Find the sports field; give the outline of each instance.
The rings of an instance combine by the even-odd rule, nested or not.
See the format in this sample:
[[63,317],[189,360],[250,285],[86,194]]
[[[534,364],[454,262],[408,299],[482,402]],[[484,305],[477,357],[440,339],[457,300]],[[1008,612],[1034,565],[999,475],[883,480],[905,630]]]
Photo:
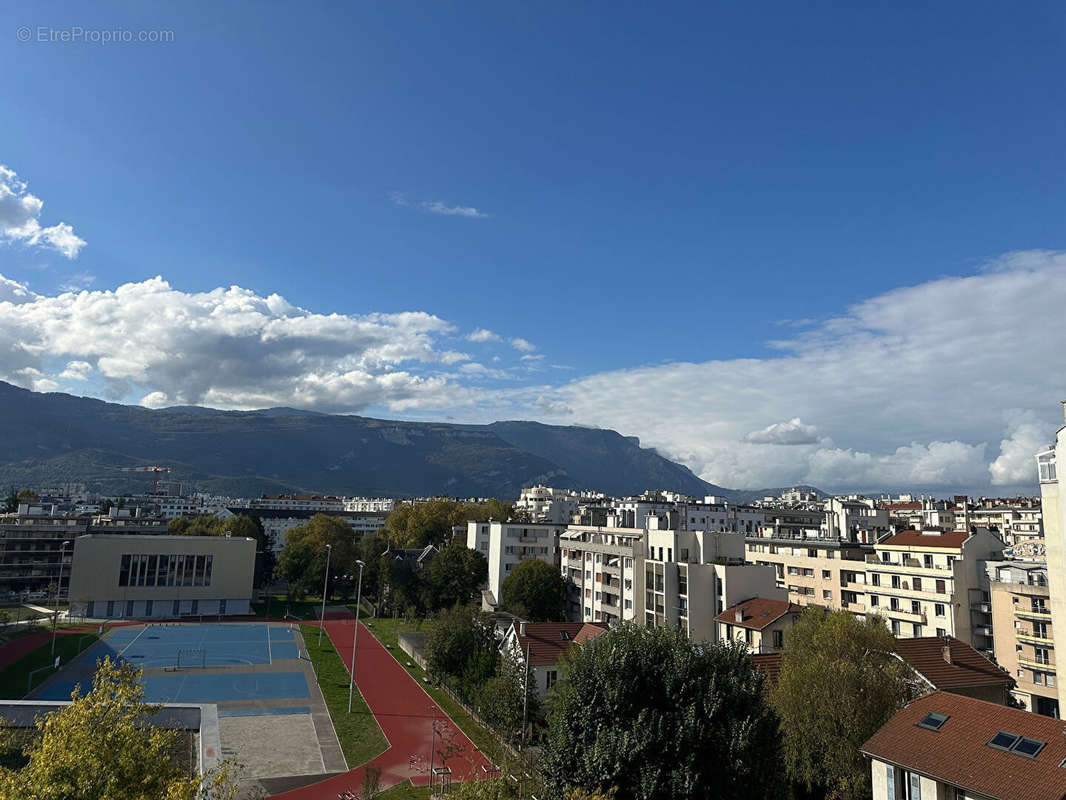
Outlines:
[[99,646],[109,652],[100,651],[97,656],[109,655],[121,658],[143,669],[179,666],[179,656],[183,658],[186,666],[223,666],[269,664],[277,660],[297,658],[299,654],[293,631],[286,627],[270,626],[266,624],[231,624],[202,623],[198,624],[153,624],[115,629]]

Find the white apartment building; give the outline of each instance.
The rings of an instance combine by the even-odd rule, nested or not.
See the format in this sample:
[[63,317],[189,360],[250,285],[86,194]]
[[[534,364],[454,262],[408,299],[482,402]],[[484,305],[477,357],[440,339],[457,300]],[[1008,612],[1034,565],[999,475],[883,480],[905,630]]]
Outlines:
[[567,526],[548,524],[499,522],[495,521],[479,522],[470,521],[467,525],[467,547],[482,553],[488,561],[488,589],[497,603],[500,599],[500,591],[503,581],[521,561],[534,558],[559,567],[559,537]]
[[966,511],[971,525],[988,528],[998,535],[1009,547],[1023,542],[1043,539],[1042,509],[1039,500],[1034,498],[1022,497],[1018,498],[981,498]]
[[344,501],[340,498],[332,496],[306,495],[264,495],[260,498],[251,500],[247,507],[251,509],[274,510],[307,511],[325,513],[336,513],[344,511]]
[[[1048,576],[1050,608],[1053,625],[1054,649],[1061,653],[1066,646],[1066,540],[1066,502],[1061,495],[1058,474],[1059,464],[1066,464],[1066,425],[1057,431],[1056,442],[1038,453],[1036,457],[1041,496]],[[1058,687],[1060,709],[1066,708],[1065,680]],[[1063,401],[1063,409],[1066,416],[1066,401]]]
[[522,489],[515,509],[526,511],[532,521],[566,525],[570,523],[574,514],[578,513],[580,505],[587,500],[573,490],[558,489],[540,485]]
[[389,498],[343,497],[342,502],[344,512],[388,514],[395,510],[397,500]]

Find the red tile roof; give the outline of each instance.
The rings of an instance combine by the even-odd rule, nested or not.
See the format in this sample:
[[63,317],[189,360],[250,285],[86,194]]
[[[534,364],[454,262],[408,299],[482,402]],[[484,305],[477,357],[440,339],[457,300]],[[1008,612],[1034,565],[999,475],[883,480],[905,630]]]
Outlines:
[[604,623],[580,623],[525,623],[525,634],[520,633],[520,624],[516,622],[513,626],[517,634],[518,644],[524,654],[528,649],[530,666],[557,664],[562,659],[571,645],[584,643],[595,638],[608,628]]
[[[803,611],[803,607],[788,601],[756,597],[734,605],[717,616],[716,620],[724,623],[728,623],[756,630],[761,630],[788,613],[799,613]],[[739,608],[741,612],[742,621],[737,621],[736,612]]]
[[[896,652],[912,667],[938,689],[946,689],[1003,684],[1009,686],[1013,684],[1011,675],[969,645],[953,637],[922,637],[909,639],[896,639]],[[944,659],[943,647],[950,648],[951,664]]]
[[881,541],[878,545],[904,546],[909,547],[956,548],[961,548],[963,543],[971,535],[966,531],[938,532],[924,533],[920,531],[910,530],[900,532]]
[[[1066,756],[1066,722],[957,694],[935,692],[917,699],[905,706],[862,746],[862,752],[869,756],[997,800],[1063,800],[1066,796],[1066,769],[1060,766]],[[1000,730],[1047,743],[1034,759],[986,746]],[[917,726],[931,711],[949,716],[937,732]]]
[[769,684],[776,684],[780,673],[782,659],[783,657],[782,653],[760,653],[752,656],[755,667],[766,675]]

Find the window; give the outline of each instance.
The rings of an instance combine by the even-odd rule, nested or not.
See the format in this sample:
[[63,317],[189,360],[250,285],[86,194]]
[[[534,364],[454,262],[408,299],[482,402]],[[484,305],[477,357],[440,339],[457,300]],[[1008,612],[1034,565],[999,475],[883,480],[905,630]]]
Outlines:
[[126,602],[126,606],[125,617],[134,617],[134,601],[130,600]]
[[773,630],[772,633],[772,637],[773,647],[776,649],[783,649],[783,631],[779,630]]
[[900,589],[900,576],[896,575],[891,575],[891,584],[892,588],[896,589]]
[[871,576],[871,584],[875,586],[880,586],[880,574],[874,572]]
[[124,587],[129,585],[129,576],[131,557],[130,555],[122,555],[120,563],[119,586]]
[[172,607],[172,616],[180,617],[180,600],[174,600]]
[[920,638],[922,633],[922,626],[915,622],[912,626],[912,634],[914,638]]
[[934,565],[933,560],[933,556],[930,554],[925,554],[923,557],[923,563],[925,568],[932,568]]
[[107,601],[106,612],[106,617],[110,618],[114,616],[114,601]]
[[832,590],[822,590],[822,600],[832,600]]
[[922,586],[920,577],[914,577],[912,581],[912,586],[915,591],[921,591]]
[[551,670],[546,672],[546,689],[550,690],[556,683],[558,679],[558,672],[555,670]]
[[89,601],[87,604],[85,613],[86,617],[90,618],[94,617],[95,605],[94,601]]
[[935,584],[937,593],[942,594],[946,594],[946,584],[945,580],[941,579],[937,579]]
[[891,624],[892,628],[893,635],[899,636],[901,633],[901,623],[897,620],[893,620]]
[[870,595],[870,603],[871,607],[879,607],[879,596],[875,595]]
[[147,600],[145,603],[145,616],[150,616],[152,615],[154,603],[153,600]]
[[1003,731],[999,731],[987,744],[993,748],[1007,751],[1026,758],[1034,758],[1046,746],[1045,742]]
[[191,600],[191,613],[195,615],[199,613],[198,604],[198,600]]
[[921,722],[917,723],[917,726],[931,730],[938,731],[950,716],[935,712],[931,712],[925,716]]
[[919,601],[911,601],[911,613],[917,615],[921,614],[921,609]]
[[895,781],[895,768],[890,765],[886,765],[886,796],[887,800],[897,800]]
[[910,800],[921,800],[921,779],[919,775],[914,773],[909,773],[909,780]]
[[226,614],[226,608],[227,600],[223,599],[219,601],[219,614],[222,615]]
[[831,578],[831,571],[829,570],[825,570],[823,569],[821,575],[822,573],[822,578],[827,580]]
[[947,634],[946,629],[942,628],[937,628],[936,631],[936,635],[939,637],[945,637]]
[[945,608],[944,604],[938,603],[934,605],[934,611],[936,616],[941,617],[945,616]]
[[894,597],[890,597],[890,607],[892,611],[899,611],[899,603],[898,598]]

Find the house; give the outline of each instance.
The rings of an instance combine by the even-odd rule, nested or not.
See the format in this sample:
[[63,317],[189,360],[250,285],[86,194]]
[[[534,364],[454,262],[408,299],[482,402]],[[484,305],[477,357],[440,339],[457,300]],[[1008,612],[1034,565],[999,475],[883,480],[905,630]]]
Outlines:
[[871,762],[873,798],[918,800],[948,798],[971,800],[1063,800],[1066,796],[1066,770],[1062,767],[1066,754],[1066,722],[954,693],[940,691],[922,696],[903,707],[862,746],[861,751]]
[[509,630],[500,648],[502,654],[514,654],[522,663],[528,657],[529,665],[538,693],[543,697],[560,677],[560,665],[572,645],[592,641],[607,630],[606,624],[581,622],[569,623],[531,623],[516,621]]
[[744,642],[752,653],[764,653],[780,651],[784,646],[784,632],[792,627],[803,611],[803,607],[789,601],[762,597],[752,597],[727,609],[716,617],[719,641],[726,642],[734,640]]
[[1010,674],[969,645],[952,636],[896,639],[896,653],[907,662],[931,689],[941,690],[985,700],[1002,705],[1007,705],[1015,681]]

